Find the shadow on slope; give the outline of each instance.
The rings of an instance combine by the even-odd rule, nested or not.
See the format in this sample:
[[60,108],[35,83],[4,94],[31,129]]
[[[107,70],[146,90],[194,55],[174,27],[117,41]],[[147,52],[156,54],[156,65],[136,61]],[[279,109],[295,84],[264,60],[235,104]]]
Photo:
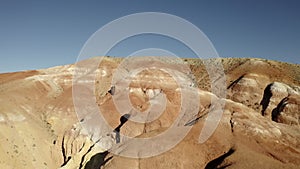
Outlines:
[[217,167],[222,164],[222,163],[225,159],[226,158],[234,153],[235,151],[232,147],[229,151],[217,158],[209,162],[205,167],[205,169],[223,169],[231,165],[232,164],[226,164],[228,165]]
[[101,169],[99,168],[103,166],[114,157],[112,157],[112,156],[107,159],[104,158],[110,153],[107,151],[104,152],[95,154],[95,155],[91,157],[91,158],[87,163],[84,168],[85,169]]

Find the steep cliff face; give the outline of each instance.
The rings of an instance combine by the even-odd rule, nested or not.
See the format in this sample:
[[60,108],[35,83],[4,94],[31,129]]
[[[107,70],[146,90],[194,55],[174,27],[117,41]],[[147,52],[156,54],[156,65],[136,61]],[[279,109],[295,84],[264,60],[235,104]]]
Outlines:
[[[95,78],[94,82],[82,81],[82,84],[92,83],[95,87],[93,92],[95,97],[95,103],[108,124],[113,130],[95,140],[95,136],[89,134],[83,124],[89,121],[89,117],[78,117],[75,111],[73,99],[72,75],[78,71],[74,65],[69,65],[40,70],[0,74],[0,98],[1,102],[0,111],[0,168],[7,168],[100,168],[176,168],[299,168],[300,161],[300,66],[296,65],[258,59],[221,59],[226,77],[226,83],[227,97],[222,99],[226,104],[219,124],[212,136],[205,143],[199,143],[199,135],[212,109],[211,100],[217,98],[211,91],[210,80],[204,65],[200,60],[186,58],[185,63],[191,69],[193,76],[188,76],[191,83],[184,84],[188,88],[182,88],[176,80],[159,66],[143,70],[130,79],[129,86],[124,87],[126,79],[112,84],[114,75],[123,59],[105,57],[96,71],[90,72]],[[200,98],[185,98],[185,102],[191,104],[197,102],[199,106],[197,113],[190,117],[184,117],[180,127],[192,127],[182,141],[168,151],[153,157],[145,158],[129,158],[110,153],[112,147],[117,147],[122,152],[140,151],[134,147],[135,142],[130,139],[126,139],[123,135],[135,138],[151,138],[159,135],[171,128],[183,107],[181,105],[183,96],[182,91],[193,86],[197,86],[194,95]],[[116,107],[116,101],[122,109],[127,110],[128,102],[124,102],[123,95],[118,95],[121,89],[128,91],[131,107],[144,116],[156,118],[144,124],[134,121],[134,112],[120,113],[120,108]],[[186,83],[186,77],[177,72],[177,77]],[[165,102],[155,102],[160,97],[165,98]],[[159,115],[154,112],[162,108],[163,112]],[[154,108],[152,112],[147,111],[152,104]],[[170,63],[171,67],[177,63]]]

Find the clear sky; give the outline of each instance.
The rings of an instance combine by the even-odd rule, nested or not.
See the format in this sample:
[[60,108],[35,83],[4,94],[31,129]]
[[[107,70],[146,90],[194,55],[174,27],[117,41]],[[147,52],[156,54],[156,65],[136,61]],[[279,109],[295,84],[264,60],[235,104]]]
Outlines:
[[[221,57],[256,57],[283,61],[300,64],[300,0],[226,0],[221,1],[213,0],[208,0],[204,1],[198,0],[193,1],[185,0],[151,0],[147,1],[137,0],[111,0],[107,1],[51,0],[52,1],[32,0],[0,0],[0,72],[7,72],[32,69],[37,69],[72,63],[76,62],[77,57],[82,47],[88,38],[96,31],[104,25],[113,20],[126,15],[139,12],[161,12],[173,14],[183,18],[189,21],[201,29],[208,37],[214,45]],[[165,46],[157,46],[157,44],[164,44],[165,39],[153,36],[149,38],[138,37],[130,43],[129,47],[120,47],[109,54],[116,56],[125,56],[137,49],[144,47],[162,47],[170,50],[181,51],[174,47],[176,44],[171,43]],[[180,56],[190,57],[188,53],[179,52]],[[139,46],[141,41],[147,46]]]

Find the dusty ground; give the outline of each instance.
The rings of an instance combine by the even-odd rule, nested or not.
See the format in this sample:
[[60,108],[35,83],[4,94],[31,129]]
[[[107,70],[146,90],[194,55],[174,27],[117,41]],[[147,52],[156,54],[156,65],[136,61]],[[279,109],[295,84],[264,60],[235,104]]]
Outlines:
[[[106,151],[107,146],[111,146],[99,140],[100,147],[94,144],[93,139],[80,124],[87,123],[89,119],[84,117],[78,119],[74,107],[72,93],[72,76],[76,69],[74,65],[61,66],[40,70],[0,74],[0,168],[10,169],[33,168],[86,168],[128,168],[133,169],[144,168],[198,168],[300,168],[300,66],[291,64],[259,59],[246,59],[228,58],[219,60],[223,65],[226,76],[226,86],[227,94],[224,100],[226,104],[221,121],[213,135],[204,143],[200,144],[198,141],[199,135],[210,110],[211,98],[217,98],[211,93],[210,80],[202,61],[194,59],[184,59],[185,63],[191,70],[195,77],[193,81],[197,87],[196,94],[199,98],[199,110],[196,115],[187,120],[192,128],[185,138],[180,143],[170,150],[157,156],[137,159],[122,157]],[[162,70],[154,67],[138,73],[129,84],[128,88],[121,89],[126,81],[116,83],[115,93],[110,91],[114,73],[123,59],[105,57],[96,71],[88,73],[96,77],[94,85],[95,103],[110,126],[125,135],[138,138],[150,138],[156,136],[170,128],[176,119],[181,108],[182,93],[173,77]],[[148,116],[153,115],[146,110],[153,104],[155,111],[161,103],[153,103],[154,97],[159,97],[163,93],[166,97],[166,107],[163,113],[154,121],[147,123],[139,123],[129,120],[120,120],[124,114],[143,113]],[[122,101],[122,91],[128,91],[132,106],[136,111],[120,114],[115,105],[114,101],[126,108],[127,103]],[[118,143],[116,133],[112,132],[109,137],[115,146],[130,144],[121,137]],[[129,146],[122,151],[130,151],[135,148]],[[187,103],[195,102],[195,98],[188,98]],[[176,63],[170,63],[171,67],[176,67]],[[83,85],[92,82],[84,81]],[[98,59],[93,57],[92,62]]]

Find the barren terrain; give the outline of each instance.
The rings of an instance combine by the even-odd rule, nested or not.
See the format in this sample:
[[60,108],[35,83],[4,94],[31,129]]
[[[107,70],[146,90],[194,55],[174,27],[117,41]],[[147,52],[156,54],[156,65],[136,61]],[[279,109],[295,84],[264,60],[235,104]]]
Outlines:
[[[90,119],[82,117],[77,117],[74,106],[72,79],[77,67],[73,65],[68,65],[39,70],[0,74],[0,168],[7,169],[34,169],[74,168],[94,169],[98,168],[111,169],[115,168],[146,169],[186,168],[191,169],[208,168],[237,168],[273,168],[299,168],[300,164],[300,65],[279,62],[260,59],[218,58],[223,65],[226,78],[226,98],[219,98],[225,100],[225,106],[221,120],[212,136],[204,143],[198,143],[199,135],[211,108],[211,99],[216,97],[211,91],[209,76],[201,60],[195,59],[183,59],[183,61],[192,71],[196,88],[195,94],[199,97],[199,111],[182,126],[190,126],[191,130],[181,142],[171,149],[157,156],[146,158],[128,158],[110,153],[111,144],[118,145],[131,144],[127,142],[115,132],[110,133],[109,140],[100,139],[97,143],[81,124],[86,123]],[[95,103],[109,125],[121,134],[135,138],[144,138],[156,136],[170,128],[176,119],[181,108],[181,99],[182,94],[177,83],[174,78],[159,68],[154,67],[138,73],[124,90],[128,91],[131,104],[134,109],[148,115],[153,115],[146,110],[152,105],[158,109],[161,103],[152,102],[153,98],[158,97],[163,93],[166,98],[166,106],[162,114],[156,119],[147,123],[138,123],[126,118],[127,112],[120,114],[114,102],[119,102],[125,109],[127,104],[122,102],[122,96],[113,98],[114,94],[120,91],[124,81],[114,84],[116,89],[112,88],[113,75],[123,59],[118,58],[104,57],[97,70],[88,74],[95,76],[94,89]],[[135,151],[134,146],[129,145],[121,151]],[[189,98],[187,102],[191,103],[197,99]],[[168,63],[172,66],[177,63]],[[83,81],[82,84],[91,83]]]

